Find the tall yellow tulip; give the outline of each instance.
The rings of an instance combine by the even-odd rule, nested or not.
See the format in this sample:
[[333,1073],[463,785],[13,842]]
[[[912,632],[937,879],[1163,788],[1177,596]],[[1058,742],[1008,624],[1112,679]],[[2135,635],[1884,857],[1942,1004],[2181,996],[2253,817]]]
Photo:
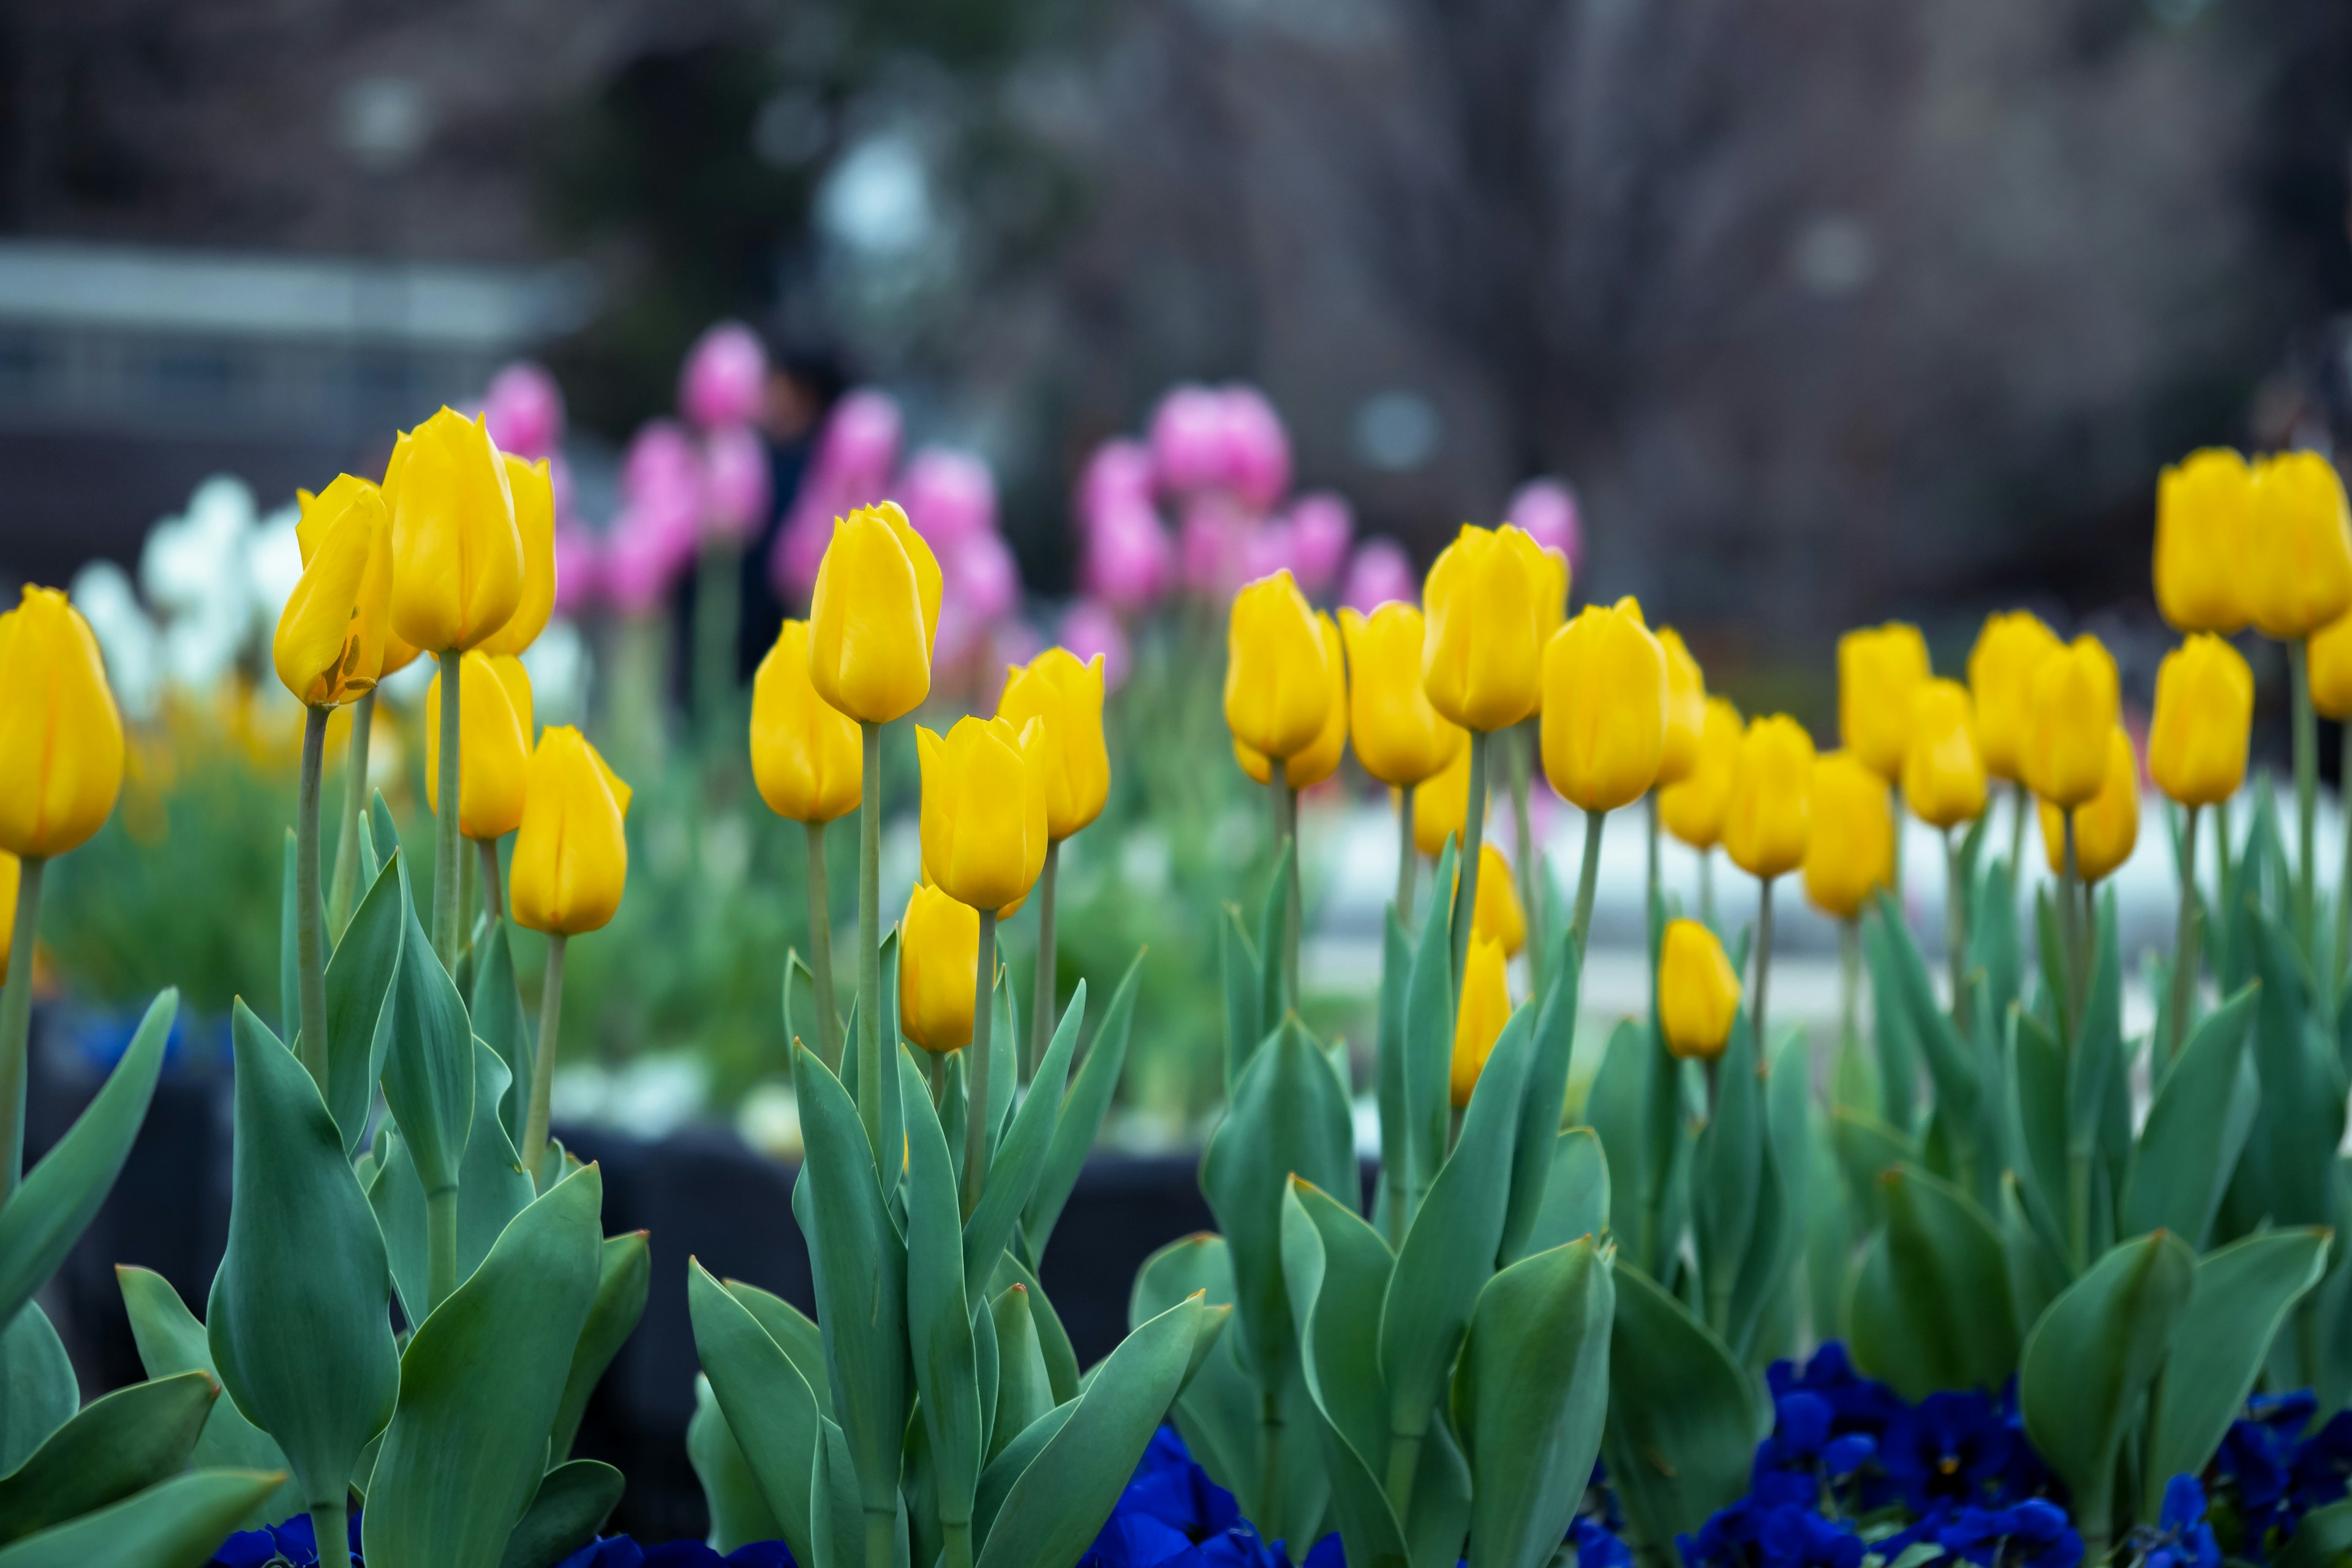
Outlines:
[[811,680],[820,696],[836,710],[863,723],[884,725],[913,710],[929,694],[931,658],[942,593],[942,577],[935,555],[896,502],[884,501],[840,518],[822,560],[812,596],[808,639]]
[[1336,690],[1344,704],[1343,670],[1335,664],[1318,620],[1286,568],[1245,585],[1236,595],[1230,611],[1223,699],[1224,716],[1234,740],[1263,757],[1288,759],[1309,750],[1328,727]]
[[2156,597],[2164,618],[2179,631],[2232,633],[2246,626],[2248,615],[2242,585],[2247,551],[2253,531],[2254,476],[2242,456],[2229,448],[2202,448],[2159,472],[2153,570]]
[[[2111,726],[2103,738],[2104,769],[2101,788],[2091,800],[2078,805],[2074,813],[2077,873],[2084,883],[2097,883],[2126,863],[2136,847],[2139,818],[2138,773],[2130,740],[2120,726]],[[2041,808],[2041,824],[2052,874],[2063,874],[2063,826],[2059,811],[2045,798]]]
[[2262,458],[2253,468],[2252,530],[2238,553],[2245,607],[2255,627],[2273,638],[2293,642],[2307,637],[2352,610],[2352,523],[2347,523],[2346,491],[2332,464],[2317,452],[2298,449]]
[[549,459],[528,461],[509,452],[499,454],[508,479],[522,554],[521,585],[515,609],[504,624],[477,646],[493,655],[520,655],[534,643],[551,619],[557,589],[554,545],[554,501]]
[[1473,919],[1473,936],[1496,942],[1507,957],[1517,955],[1527,942],[1527,919],[1511,866],[1498,849],[1487,843],[1480,848],[1480,872]]
[[1891,621],[1880,626],[1853,629],[1841,637],[1838,646],[1839,711],[1842,744],[1890,784],[1899,779],[1908,742],[1912,692],[1931,676],[1927,649],[1916,626]]
[[95,637],[62,592],[27,584],[16,609],[0,617],[0,849],[27,859],[52,858],[76,847],[98,830],[111,811],[121,784],[124,749],[123,731]]
[[1676,919],[1667,924],[1662,943],[1658,979],[1659,1020],[1666,1048],[1675,1058],[1713,1063],[1722,1056],[1737,1016],[1743,989],[1718,939],[1707,926],[1690,919]]
[[[461,658],[458,826],[464,837],[492,841],[518,829],[523,822],[529,777],[533,770],[533,759],[506,685],[488,657],[475,650]],[[441,677],[436,674],[427,689],[425,705],[425,784],[429,808],[438,815]]]
[[1968,669],[1981,753],[1989,775],[2021,783],[2031,723],[2033,679],[2043,661],[2063,646],[2047,626],[2029,611],[1990,614],[1970,652]]
[[2348,613],[2312,635],[2307,645],[2308,674],[2313,702],[2317,713],[2334,720],[2352,719],[2352,613]]
[[[1333,672],[1329,687],[1329,700],[1322,727],[1307,747],[1285,759],[1284,773],[1286,786],[1295,794],[1332,776],[1344,755],[1349,734],[1349,702],[1340,634],[1329,616],[1318,611],[1315,619],[1324,645],[1328,668]],[[1234,742],[1235,759],[1247,775],[1261,785],[1271,783],[1271,761],[1236,735]]]
[[1796,869],[1804,862],[1811,825],[1809,800],[1815,751],[1809,733],[1788,715],[1773,715],[1752,720],[1745,731],[1737,758],[1721,839],[1734,863],[1752,876],[1769,879]]
[[2062,808],[2087,804],[2099,792],[2108,774],[2107,733],[2116,726],[2119,710],[2118,679],[2114,658],[2095,637],[2085,633],[2043,660],[2034,674],[2024,765],[2024,782],[2042,800]]
[[910,1041],[937,1057],[963,1049],[972,1039],[977,994],[980,912],[933,885],[919,884],[913,889],[899,928],[900,1028]]
[[1803,879],[1807,897],[1822,913],[1841,921],[1856,920],[1873,891],[1893,885],[1895,825],[1884,780],[1849,752],[1836,751],[1818,757],[1811,774],[1811,826],[1802,860]]
[[1719,842],[1744,728],[1738,708],[1726,698],[1709,696],[1705,701],[1703,723],[1695,767],[1684,780],[1659,791],[1659,811],[1665,827],[1685,845],[1705,853]]
[[446,406],[406,437],[387,482],[392,515],[392,626],[404,641],[432,653],[475,648],[509,623],[521,597],[524,570],[523,549],[507,469],[479,416],[471,421]]
[[1423,656],[1424,691],[1437,711],[1454,723],[1483,732],[1506,728],[1535,712],[1542,700],[1541,662],[1546,643],[1561,621],[1567,584],[1564,558],[1556,559],[1510,523],[1492,531],[1466,524],[1430,568],[1424,593],[1427,617]]
[[862,757],[857,723],[824,700],[810,679],[808,623],[788,619],[755,673],[750,729],[750,754],[754,781],[765,803],[781,816],[814,826],[830,822],[856,808],[861,799]]
[[1471,940],[1464,971],[1450,1068],[1450,1101],[1456,1110],[1466,1107],[1493,1046],[1513,1012],[1508,994],[1506,955],[1500,942],[1475,936]]
[[1968,688],[1949,679],[1933,678],[1914,690],[1902,784],[1906,803],[1913,815],[1938,829],[1948,829],[1982,816],[1987,799],[1987,773],[1979,747],[1972,703]]
[[993,911],[1025,896],[1042,861],[1045,832],[1044,800],[1035,798],[1029,753],[1042,747],[1040,723],[1034,719],[1018,732],[1005,718],[984,720],[967,715],[942,736],[922,726],[917,731],[922,780],[921,839],[925,872],[949,895],[977,909]]
[[996,713],[1018,728],[1032,719],[1042,720],[1048,837],[1056,842],[1073,836],[1093,821],[1107,801],[1110,770],[1103,729],[1104,663],[1101,654],[1083,663],[1065,647],[1046,649],[1025,666],[1012,667]]
[[534,693],[527,668],[517,655],[486,655],[510,703],[527,751],[535,745],[536,734]]
[[1413,792],[1412,804],[1414,842],[1419,853],[1434,858],[1442,853],[1447,840],[1464,833],[1467,813],[1469,777],[1469,756],[1466,745],[1456,752],[1453,760],[1433,778]]
[[1544,653],[1541,752],[1546,775],[1560,796],[1590,812],[1605,812],[1635,801],[1654,784],[1664,748],[1669,706],[1666,655],[1643,621],[1638,603],[1627,596],[1611,606],[1590,605],[1561,628]]
[[1429,700],[1420,674],[1425,626],[1419,607],[1399,601],[1388,601],[1367,617],[1351,608],[1342,609],[1339,618],[1348,665],[1350,742],[1359,762],[1375,780],[1395,788],[1413,788],[1426,783],[1458,760],[1466,771],[1465,731],[1439,714]]
[[1699,766],[1706,715],[1706,695],[1702,669],[1678,633],[1672,627],[1660,627],[1655,634],[1666,660],[1667,710],[1665,734],[1655,783],[1662,791],[1681,784]]
[[2225,640],[2210,633],[2197,633],[2163,658],[2158,676],[2155,710],[2149,737],[2149,770],[2158,786],[2173,801],[2191,808],[2217,805],[2237,793],[2246,770],[2254,689],[2252,673],[2243,657]]
[[378,488],[363,479],[341,474],[319,495],[297,491],[301,515],[296,530],[304,569],[278,619],[272,644],[273,663],[282,684],[308,708],[335,707],[372,691],[383,665],[392,587],[390,521]]

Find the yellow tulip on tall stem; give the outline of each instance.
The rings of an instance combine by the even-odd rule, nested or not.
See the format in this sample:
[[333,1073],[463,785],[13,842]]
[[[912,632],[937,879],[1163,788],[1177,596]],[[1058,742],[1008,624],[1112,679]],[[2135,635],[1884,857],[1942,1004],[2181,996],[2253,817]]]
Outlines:
[[1438,714],[1429,701],[1420,675],[1426,625],[1418,606],[1393,601],[1379,605],[1369,618],[1349,608],[1339,613],[1348,667],[1349,742],[1360,763],[1373,778],[1398,792],[1399,852],[1396,912],[1410,929],[1418,856],[1415,821],[1420,791],[1465,754],[1465,732]]
[[2042,660],[2063,646],[2046,625],[2028,611],[1988,615],[1972,648],[1967,668],[1980,753],[1989,777],[2010,781],[2011,800],[2011,839],[2008,862],[2013,878],[2021,886],[2023,834],[2033,805],[2022,769],[2030,720],[2033,678]]
[[1837,652],[1841,743],[1885,781],[1895,822],[1894,886],[1899,900],[1904,885],[1901,775],[1907,746],[1912,693],[1931,676],[1927,650],[1917,626],[1893,621],[1879,626],[1853,629],[1840,637]]
[[[2253,698],[2253,678],[2242,656],[2220,636],[2200,633],[2166,656],[2159,668],[2148,751],[2150,772],[2159,788],[2186,811],[2180,862],[2179,913],[2169,1017],[2158,1070],[2177,1056],[2186,1037],[2188,1015],[2194,998],[2200,931],[2195,871],[2200,810],[2228,799],[2242,784],[2247,760]],[[2331,705],[2338,697],[2352,703],[2352,680],[2338,688],[2333,652],[2325,663]],[[2339,971],[2346,931],[2339,919],[2338,943]],[[2328,645],[2328,633],[2313,641],[2315,650]]]
[[817,1051],[831,1070],[840,1073],[842,1056],[831,947],[832,921],[824,851],[825,826],[859,805],[864,785],[861,742],[857,724],[822,700],[810,680],[807,623],[787,620],[755,674],[750,724],[750,755],[755,784],[766,804],[780,816],[803,824],[808,857],[806,883],[812,970],[818,1017]]
[[1044,651],[1027,666],[1010,668],[997,713],[1019,729],[1034,718],[1043,722],[1047,839],[1039,883],[1039,928],[1030,1034],[1020,1064],[1022,1082],[1032,1079],[1053,1030],[1057,1005],[1055,900],[1061,843],[1094,821],[1106,804],[1110,775],[1102,718],[1105,689],[1103,656],[1083,662],[1064,647]]
[[1696,852],[1699,861],[1700,920],[1710,926],[1714,925],[1713,853],[1720,838],[1744,726],[1737,707],[1725,698],[1704,698],[1698,744],[1691,771],[1680,782],[1664,784],[1655,793],[1656,811],[1667,831]]
[[1589,605],[1557,633],[1545,651],[1542,667],[1544,697],[1541,733],[1545,773],[1554,790],[1585,813],[1585,837],[1570,939],[1580,957],[1588,942],[1605,814],[1641,797],[1655,783],[1669,729],[1667,654],[1643,624],[1638,604],[1628,596],[1609,606]]
[[2339,986],[2352,963],[2352,808],[2345,808],[2352,800],[2352,614],[2346,615],[2314,635],[2309,641],[2309,669],[2314,704],[2321,715],[2339,723],[2341,741],[2338,801],[2345,826],[2336,914],[2333,976]]
[[1912,815],[1940,831],[1946,852],[1946,900],[1944,915],[1952,1012],[1955,1024],[1965,1032],[1970,1024],[1966,958],[1969,911],[1968,878],[1955,829],[1983,816],[1988,798],[1988,777],[1978,739],[1973,705],[1969,689],[1955,681],[1933,678],[1913,690],[1902,780],[1902,795]]
[[2119,707],[2117,671],[2112,656],[2095,637],[2084,634],[2042,660],[2034,673],[2023,763],[2025,781],[2043,804],[2042,825],[2045,847],[2062,880],[2058,902],[2072,974],[2068,990],[2069,1026],[2080,1019],[2088,980],[2087,921],[2083,910],[2083,879],[2076,838],[2076,809],[2096,799],[2108,776],[2108,734],[2116,728]]
[[[1648,894],[1643,915],[1657,903],[1661,876],[1662,795],[1689,779],[1699,769],[1706,731],[1707,701],[1702,669],[1675,628],[1663,626],[1655,633],[1665,658],[1667,679],[1667,724],[1655,782],[1646,797],[1648,869]],[[1702,877],[1706,864],[1702,855]]]
[[1301,913],[1295,784],[1289,763],[1315,750],[1339,716],[1339,742],[1344,744],[1346,727],[1344,672],[1336,629],[1327,635],[1328,616],[1319,621],[1286,568],[1243,586],[1231,606],[1223,708],[1241,766],[1272,791],[1276,858],[1288,851],[1286,900],[1287,917],[1283,952],[1262,955],[1267,964],[1280,964],[1286,1006],[1297,1001],[1297,952]]
[[1774,715],[1751,721],[1743,736],[1726,810],[1723,842],[1733,862],[1760,882],[1751,1018],[1760,1058],[1768,1051],[1767,1014],[1769,970],[1774,941],[1772,894],[1776,879],[1804,866],[1811,832],[1811,799],[1815,752],[1810,735],[1790,716]]

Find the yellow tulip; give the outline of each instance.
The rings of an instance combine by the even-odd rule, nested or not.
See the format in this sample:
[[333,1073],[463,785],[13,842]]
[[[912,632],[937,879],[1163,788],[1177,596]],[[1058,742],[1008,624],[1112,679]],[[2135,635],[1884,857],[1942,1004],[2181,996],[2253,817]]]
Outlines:
[[[1315,618],[1324,641],[1328,667],[1334,672],[1330,704],[1322,728],[1307,748],[1286,758],[1284,770],[1286,785],[1296,793],[1332,776],[1344,754],[1349,732],[1349,698],[1341,641],[1337,629],[1328,615],[1318,612]],[[1234,743],[1236,761],[1252,781],[1264,785],[1272,780],[1269,760],[1236,736]]]
[[535,744],[536,735],[534,693],[527,668],[518,657],[509,655],[488,655],[488,660],[509,700],[527,751]]
[[755,674],[750,730],[750,751],[754,781],[764,801],[781,816],[805,823],[827,823],[856,808],[861,799],[863,753],[858,726],[819,697],[809,675],[807,623],[787,620]]
[[93,835],[110,815],[122,784],[124,732],[93,635],[62,592],[26,585],[18,607],[0,617],[0,849],[24,858],[49,858],[69,851]]
[[1495,1042],[1513,1011],[1508,994],[1506,958],[1501,943],[1473,935],[1465,964],[1450,1070],[1450,1100],[1455,1109],[1466,1107]]
[[[2199,632],[2164,658],[2158,669],[2154,715],[2148,742],[2149,771],[2159,788],[2175,802],[2189,806],[2212,805],[2231,798],[2242,785],[2246,769],[2254,691],[2252,673],[2243,657],[2221,637]],[[2332,628],[2312,641],[2315,651],[2331,634]],[[2323,706],[2332,718],[2343,716]]]
[[1714,931],[1696,921],[1677,918],[1666,926],[1662,945],[1658,980],[1659,1019],[1668,1053],[1678,1058],[1714,1061],[1723,1054],[1743,995],[1741,984]]
[[1546,644],[1561,621],[1567,582],[1564,561],[1551,556],[1517,527],[1507,524],[1492,531],[1466,524],[1432,566],[1425,584],[1426,627],[1423,653],[1423,677],[1426,696],[1439,713],[1456,724],[1481,731],[1504,729],[1535,712],[1543,699],[1542,663]]
[[554,548],[554,502],[549,460],[527,461],[512,453],[500,454],[513,501],[515,519],[522,552],[521,587],[517,605],[504,625],[478,645],[492,655],[520,655],[536,640],[551,618],[557,589]]
[[1434,777],[1415,789],[1413,799],[1413,828],[1416,849],[1433,858],[1441,854],[1447,840],[1463,835],[1466,822],[1469,784],[1469,756],[1466,743],[1456,749],[1454,759]]
[[[488,657],[475,650],[460,659],[459,831],[469,839],[495,839],[517,829],[524,819],[527,788],[534,760],[506,686]],[[425,701],[425,780],[428,807],[438,814],[437,788],[442,680],[437,673],[428,687]]]
[[1440,715],[1430,703],[1420,677],[1425,623],[1418,606],[1389,600],[1367,617],[1349,607],[1339,612],[1348,668],[1350,742],[1360,763],[1373,778],[1393,787],[1418,786],[1433,778],[1465,750],[1466,732]]
[[[627,855],[624,821],[631,792],[575,728],[549,726],[530,761],[525,805],[509,869],[509,910],[519,922],[533,930],[569,936],[602,928],[616,910],[625,887]],[[472,705],[469,692],[461,691],[462,709]]]
[[1913,692],[1909,735],[1901,784],[1910,813],[1941,830],[1981,816],[1987,799],[1987,773],[1979,747],[1969,690],[1957,681],[1933,678]]
[[1637,800],[1655,781],[1665,742],[1669,702],[1666,656],[1643,622],[1638,603],[1627,596],[1612,606],[1589,605],[1555,635],[1541,661],[1545,698],[1539,731],[1544,773],[1561,797],[1589,811],[1608,811]]
[[2317,452],[2300,450],[2276,454],[2258,461],[2253,470],[2252,528],[2242,550],[2242,592],[2252,624],[2266,635],[2283,641],[2305,637],[2352,610],[2352,524],[2347,524],[2346,491],[2333,466]]
[[1969,656],[1967,673],[1975,708],[1979,743],[1988,774],[2010,781],[2021,781],[2031,721],[2033,679],[2043,660],[2063,646],[2047,626],[2029,611],[1988,615]]
[[1344,714],[1344,671],[1337,667],[1316,616],[1286,568],[1244,585],[1231,606],[1223,692],[1223,713],[1234,740],[1263,756],[1286,759],[1309,750],[1328,726],[1336,692]]
[[1482,938],[1499,944],[1507,957],[1517,955],[1526,944],[1526,915],[1509,861],[1491,844],[1481,843],[1480,869],[1472,920],[1474,940]]
[[1895,842],[1893,818],[1885,780],[1849,752],[1837,751],[1820,757],[1813,764],[1811,780],[1812,819],[1801,867],[1808,899],[1823,913],[1839,920],[1853,920],[1874,889],[1893,884]]
[[407,436],[388,471],[386,501],[391,510],[394,575],[391,597],[393,626],[404,641],[431,653],[475,648],[507,624],[518,606],[523,585],[524,558],[507,469],[480,417],[469,420],[446,406]]
[[[2077,872],[2085,882],[2100,882],[2126,861],[2136,847],[2139,817],[2139,782],[2130,739],[2119,726],[2111,726],[2104,737],[2105,770],[2101,788],[2091,800],[2076,807],[2074,814]],[[2063,869],[2063,823],[2061,812],[2045,799],[2040,808],[2041,829],[2052,874],[2060,876]]]
[[2025,784],[2039,797],[2059,807],[2085,805],[2099,793],[2109,773],[2108,734],[2116,726],[2119,706],[2117,670],[2112,656],[2095,637],[2084,634],[2044,659],[2034,673],[2027,744],[2023,757]]
[[919,884],[913,889],[899,931],[899,1030],[914,1044],[933,1054],[947,1055],[970,1045],[973,1034],[978,972],[979,911],[932,885]]
[[5,984],[5,973],[9,957],[20,882],[20,863],[16,856],[0,850],[0,984]]
[[837,520],[813,590],[808,638],[811,681],[821,697],[836,710],[862,722],[887,723],[916,709],[929,693],[931,656],[940,611],[943,580],[934,554],[895,502],[884,501]]
[[1019,732],[1003,718],[986,720],[966,715],[943,737],[923,726],[917,731],[921,775],[920,835],[924,872],[950,896],[976,909],[996,910],[1024,898],[1042,868],[1045,830],[1044,801],[1031,798],[1044,780],[1033,777],[1032,752],[1042,760],[1041,724],[1034,719]]
[[1664,826],[1679,840],[1696,850],[1710,850],[1719,842],[1744,730],[1742,720],[1735,705],[1722,697],[1707,697],[1704,702],[1702,729],[1694,769],[1681,782],[1660,789],[1657,805]]
[[1784,714],[1752,720],[1741,739],[1726,812],[1722,841],[1734,863],[1751,875],[1769,879],[1798,868],[1804,862],[1809,837],[1809,796],[1815,752],[1811,737],[1800,724]]
[[1685,781],[1698,766],[1706,721],[1706,695],[1702,669],[1676,631],[1670,627],[1661,627],[1654,633],[1665,658],[1667,705],[1666,728],[1655,783],[1663,790]]
[[307,707],[331,707],[352,700],[372,689],[383,668],[392,585],[389,519],[378,488],[365,480],[341,474],[319,495],[298,489],[301,516],[296,530],[304,569],[279,617],[272,645],[273,662],[281,682]]
[[1032,719],[1042,720],[1048,838],[1054,842],[1067,838],[1091,823],[1101,811],[1108,795],[1109,770],[1103,729],[1104,661],[1100,653],[1083,664],[1065,647],[1046,649],[1025,666],[1011,667],[997,713],[1018,728]]
[[1842,743],[1890,784],[1899,779],[1906,752],[1913,691],[1931,677],[1927,650],[1916,626],[1891,621],[1878,627],[1857,628],[1842,635],[1838,645],[1839,710]]
[[2248,617],[2242,582],[2253,530],[2253,473],[2239,452],[2225,448],[2202,448],[2159,473],[2153,575],[2156,595],[2163,617],[2179,631],[2232,633],[2245,626]]
[[2336,720],[2352,719],[2352,614],[2346,615],[2313,635],[2307,644],[2308,672],[2311,694],[2315,708],[2321,715]]

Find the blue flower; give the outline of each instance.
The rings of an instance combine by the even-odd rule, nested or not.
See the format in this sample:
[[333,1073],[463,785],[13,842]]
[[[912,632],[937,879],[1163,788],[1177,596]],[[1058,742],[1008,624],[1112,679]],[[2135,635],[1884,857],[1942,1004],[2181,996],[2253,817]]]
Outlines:
[[1802,1394],[1817,1396],[1828,1405],[1832,1435],[1860,1432],[1877,1436],[1905,1406],[1899,1395],[1885,1384],[1864,1378],[1854,1371],[1842,1343],[1832,1341],[1821,1344],[1801,1369],[1788,1361],[1775,1362],[1767,1370],[1768,1384],[1776,1403],[1790,1394]]
[[[216,1552],[211,1562],[212,1568],[253,1568],[280,1561],[299,1568],[317,1568],[319,1561],[314,1527],[309,1515],[304,1512],[267,1529],[234,1533]],[[348,1552],[355,1559],[361,1552],[362,1521],[356,1510],[347,1517]]]
[[2221,1555],[2213,1531],[2206,1521],[2206,1500],[2203,1489],[2195,1476],[2180,1473],[2167,1484],[2158,1524],[2133,1531],[2144,1552],[2144,1568],[2220,1568]]
[[2032,1463],[2001,1410],[1982,1394],[1948,1392],[1930,1394],[1916,1406],[1904,1408],[1892,1419],[1879,1443],[1878,1464],[1914,1510],[1924,1515],[1941,1503],[2001,1503],[2019,1500],[2029,1489]]
[[[1580,1514],[1571,1523],[1567,1541],[1576,1552],[1577,1568],[1631,1568],[1633,1561],[1630,1548],[1599,1521]],[[1320,1568],[1312,1555],[1302,1568]],[[1333,1568],[1345,1568],[1343,1561]]]
[[1287,1568],[1287,1559],[1264,1542],[1243,1517],[1233,1495],[1214,1484],[1191,1457],[1179,1434],[1165,1426],[1155,1434],[1133,1476],[1086,1556],[1080,1559],[1080,1568]]
[[1931,1516],[1922,1538],[1934,1540],[1955,1557],[1988,1568],[2076,1568],[2084,1554],[2083,1542],[2063,1510],[2044,1500],[2030,1499],[2011,1506],[1990,1509],[1971,1505]]
[[1683,1560],[1694,1568],[1859,1568],[1866,1548],[1859,1534],[1843,1521],[1825,1519],[1810,1506],[1764,1503],[1751,1496],[1711,1516],[1696,1533],[1677,1538]]

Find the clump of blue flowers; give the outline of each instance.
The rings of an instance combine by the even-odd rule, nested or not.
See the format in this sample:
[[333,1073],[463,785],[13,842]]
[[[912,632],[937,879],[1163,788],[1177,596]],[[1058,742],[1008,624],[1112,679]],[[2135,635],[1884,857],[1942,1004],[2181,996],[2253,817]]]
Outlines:
[[2309,1512],[2344,1500],[2352,1479],[2352,1412],[2340,1412],[2314,1430],[2316,1401],[2309,1391],[2250,1399],[2246,1415],[2232,1424],[2211,1467],[2215,1486],[2213,1517],[2230,1556],[2260,1562],[2278,1550]]

